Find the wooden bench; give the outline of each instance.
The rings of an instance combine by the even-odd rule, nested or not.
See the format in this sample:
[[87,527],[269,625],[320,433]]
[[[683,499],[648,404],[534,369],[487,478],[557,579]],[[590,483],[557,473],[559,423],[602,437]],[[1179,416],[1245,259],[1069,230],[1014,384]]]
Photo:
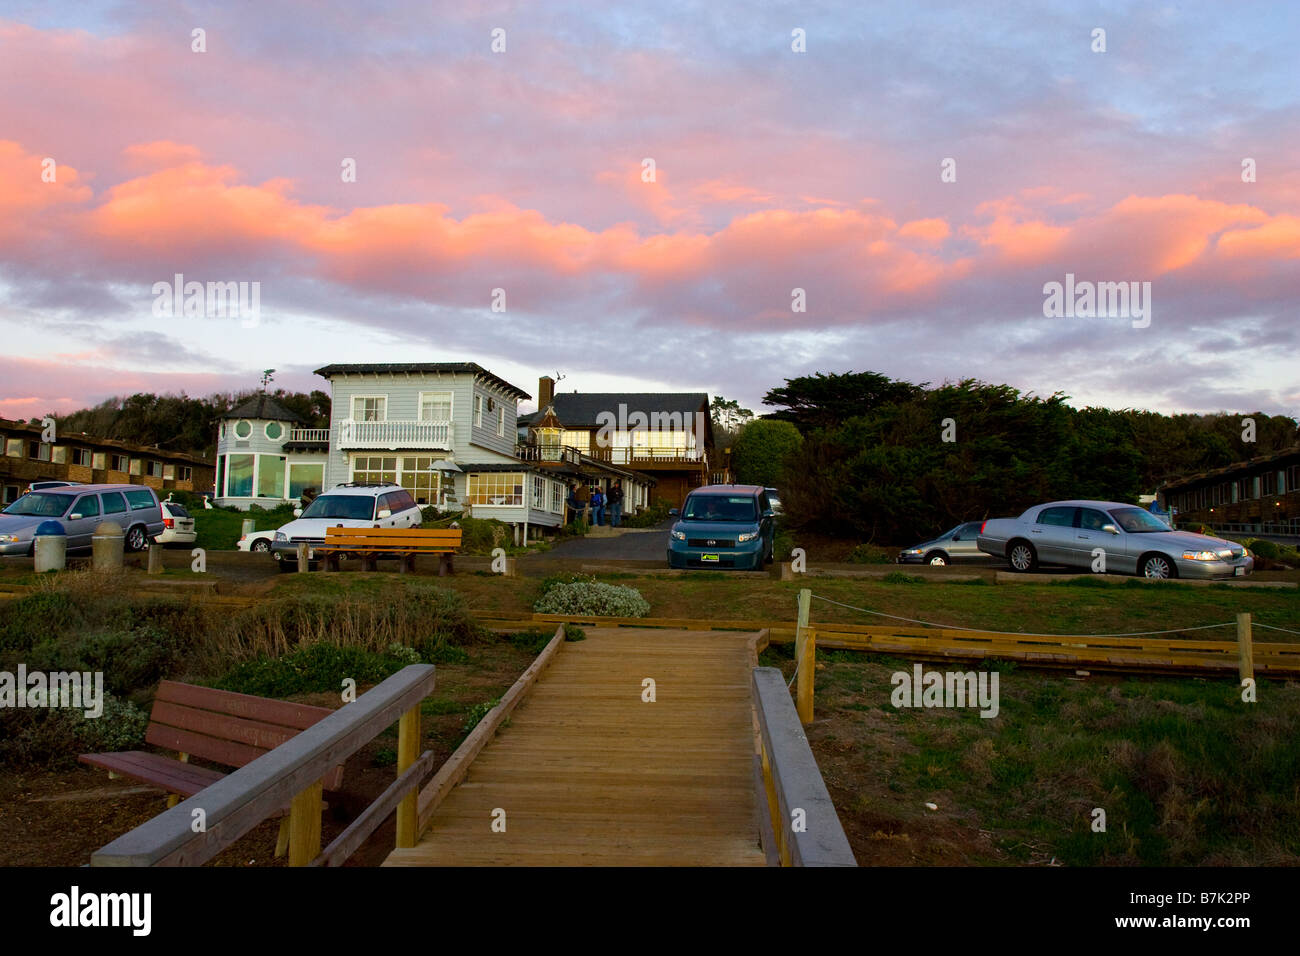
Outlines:
[[[292,703],[170,681],[161,681],[155,698],[145,738],[148,744],[177,751],[179,760],[145,751],[79,755],[79,761],[109,771],[110,777],[125,777],[157,786],[169,792],[167,807],[198,793],[227,774],[223,771],[190,765],[191,756],[232,768],[243,767],[335,711],[328,708]],[[338,790],[344,769],[340,764],[321,780],[324,790]],[[275,855],[282,856],[287,845],[288,816],[283,819]],[[288,813],[288,802],[280,812]]]
[[439,576],[455,573],[451,558],[462,542],[462,529],[380,528],[354,528],[328,527],[325,543],[315,548],[323,557],[321,568],[327,571],[337,571],[340,554],[356,554],[361,557],[364,571],[377,571],[377,559],[381,557],[395,557],[400,559],[402,573],[414,570],[414,559],[417,554],[437,554],[439,558]]

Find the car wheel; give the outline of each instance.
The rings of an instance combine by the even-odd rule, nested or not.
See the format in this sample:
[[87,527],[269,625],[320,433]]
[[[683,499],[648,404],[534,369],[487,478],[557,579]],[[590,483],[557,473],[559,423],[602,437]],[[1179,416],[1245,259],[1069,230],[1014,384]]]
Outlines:
[[1163,555],[1149,555],[1141,562],[1140,572],[1145,578],[1160,579],[1168,579],[1178,576],[1172,560]]
[[1022,541],[1015,541],[1008,550],[1008,559],[1012,569],[1018,572],[1027,572],[1035,570],[1038,564],[1035,550],[1029,543]]
[[942,552],[933,552],[926,556],[925,561],[927,564],[937,566],[946,566],[949,562],[947,556]]
[[144,550],[147,544],[145,529],[139,525],[135,525],[128,529],[125,535],[124,542],[125,550],[129,552],[139,552]]
[[259,539],[251,545],[250,551],[255,552],[267,553],[271,550],[269,542],[265,539]]

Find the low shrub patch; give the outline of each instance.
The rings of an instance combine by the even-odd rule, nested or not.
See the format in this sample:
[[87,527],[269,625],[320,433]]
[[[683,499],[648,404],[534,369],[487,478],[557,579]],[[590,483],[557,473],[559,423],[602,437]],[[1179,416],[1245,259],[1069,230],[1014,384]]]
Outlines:
[[557,583],[546,589],[534,605],[534,611],[538,613],[585,615],[616,617],[643,617],[649,614],[650,607],[648,603],[634,587],[606,584],[592,580],[567,583]]

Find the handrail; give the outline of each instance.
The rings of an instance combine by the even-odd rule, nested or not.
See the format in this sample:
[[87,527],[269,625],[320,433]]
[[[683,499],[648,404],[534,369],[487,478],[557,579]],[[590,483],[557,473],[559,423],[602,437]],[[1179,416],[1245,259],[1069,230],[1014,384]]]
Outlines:
[[[311,846],[311,820],[290,820],[291,842],[295,831],[305,835],[304,845],[291,845],[290,864],[305,865],[319,852],[319,796],[319,781],[332,768],[337,766],[401,717],[403,736],[409,738],[414,723],[416,739],[399,740],[399,749],[413,750],[418,743],[418,704],[433,691],[436,670],[432,664],[413,664],[403,668],[364,694],[267,753],[103,847],[91,856],[91,866],[194,866],[211,859],[292,800],[296,817],[310,808],[315,814],[315,846]],[[414,801],[407,801],[407,808],[399,807],[399,816],[410,816],[409,827],[414,830]],[[202,830],[194,832],[201,819]]]
[[858,866],[813,755],[781,671],[770,667],[757,667],[752,670],[753,701],[760,734],[762,779],[766,793],[758,795],[766,800],[776,838],[776,851],[783,866]]

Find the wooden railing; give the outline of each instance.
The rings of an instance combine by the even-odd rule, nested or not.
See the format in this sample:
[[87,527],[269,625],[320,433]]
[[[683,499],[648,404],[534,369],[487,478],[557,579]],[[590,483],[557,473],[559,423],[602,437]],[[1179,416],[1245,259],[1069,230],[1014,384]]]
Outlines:
[[338,447],[342,449],[379,449],[396,450],[400,448],[446,450],[451,448],[452,423],[448,421],[422,421],[406,420],[362,421],[349,419],[340,422]]
[[546,463],[561,463],[577,465],[581,463],[581,453],[576,449],[569,446],[559,445],[542,445],[522,443],[516,445],[516,457],[523,461]]
[[[91,854],[91,866],[196,866],[210,860],[270,816],[290,804],[289,865],[339,865],[396,807],[398,847],[412,847],[417,837],[417,791],[422,775],[432,768],[432,752],[416,758],[420,739],[420,704],[435,688],[434,665],[409,665],[358,698],[267,753]],[[320,850],[322,778],[397,720],[399,724],[397,781],[322,854]]]
[[752,671],[752,688],[759,742],[755,779],[758,799],[767,805],[768,815],[761,831],[769,861],[785,866],[857,866],[856,861],[810,747],[781,670],[759,666]]
[[311,429],[295,428],[290,430],[289,437],[289,442],[313,442],[317,443],[328,442],[329,438],[329,429]]

